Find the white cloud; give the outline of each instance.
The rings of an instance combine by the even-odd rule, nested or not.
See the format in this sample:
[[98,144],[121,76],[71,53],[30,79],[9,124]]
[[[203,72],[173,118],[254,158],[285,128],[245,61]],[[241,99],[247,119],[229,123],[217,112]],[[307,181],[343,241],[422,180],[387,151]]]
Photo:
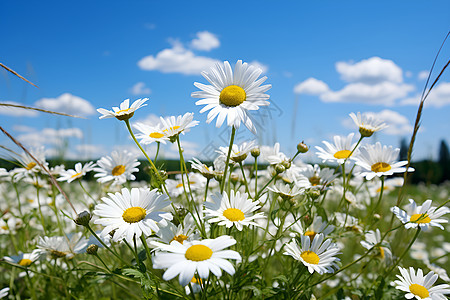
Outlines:
[[32,127],[24,125],[14,125],[13,128],[14,131],[19,132],[31,132],[36,131],[36,129]]
[[143,82],[137,82],[130,90],[130,92],[134,95],[148,95],[151,93],[151,89],[145,86],[147,85]]
[[36,106],[43,109],[59,112],[75,115],[84,116],[95,114],[96,112],[94,108],[89,101],[79,97],[73,95],[69,93],[65,93],[56,98],[43,98],[39,100],[35,103]]
[[219,61],[215,59],[203,56],[196,56],[192,51],[185,49],[183,45],[178,42],[174,42],[172,48],[165,49],[156,54],[156,56],[150,55],[139,60],[138,65],[142,70],[156,70],[165,73],[180,73],[188,75],[199,75],[202,71],[207,70],[212,66]]
[[428,78],[429,72],[430,71],[425,70],[420,72],[419,72],[417,77],[418,77],[419,80],[424,80]]
[[320,95],[329,91],[329,89],[328,85],[324,82],[320,80],[311,77],[298,84],[294,87],[294,92],[298,94]]
[[22,134],[17,137],[19,141],[31,146],[36,147],[44,145],[54,145],[59,146],[63,144],[65,139],[72,138],[82,139],[84,133],[78,128],[66,128],[62,129],[44,128],[44,129],[23,134]]
[[414,86],[407,84],[398,84],[390,82],[383,82],[373,85],[362,83],[353,83],[346,85],[343,89],[336,91],[330,91],[320,95],[321,100],[325,102],[355,102],[371,104],[378,104],[388,106],[394,105],[396,100],[407,96],[409,92],[415,90]]
[[[393,110],[386,109],[379,112],[364,112],[370,115],[377,119],[383,120],[389,126],[381,131],[381,132],[388,135],[400,136],[410,134],[413,130],[413,126],[410,122],[407,117]],[[356,127],[353,121],[349,118],[348,118],[343,121],[343,125],[348,128],[355,129]]]
[[196,34],[197,38],[193,39],[190,44],[193,49],[207,51],[217,48],[220,46],[220,42],[216,35],[207,31],[201,31]]
[[336,71],[340,74],[342,79],[348,82],[360,82],[368,84],[374,84],[387,81],[399,83],[403,82],[402,69],[395,64],[392,60],[383,59],[379,57],[372,57],[356,63],[340,62],[336,62]]
[[[38,115],[37,111],[27,109],[11,107],[12,106],[0,106],[0,115],[4,115],[16,117],[23,117],[21,116],[28,117],[34,117]],[[17,105],[24,105],[24,104],[12,101],[1,101],[1,103]]]
[[[434,87],[425,101],[425,107],[434,107],[439,108],[450,104],[450,82],[442,82]],[[413,97],[402,100],[400,104],[407,105],[415,105],[415,106],[419,105],[421,96],[422,95],[418,94]]]
[[249,63],[249,65],[251,65],[257,68],[260,68],[262,70],[262,74],[266,73],[268,70],[268,66],[255,60]]
[[105,154],[105,150],[103,145],[85,144],[80,144],[75,146],[75,148],[78,154],[78,159],[97,159],[104,155]]
[[136,120],[136,124],[138,122],[150,125],[155,125],[159,123],[160,121],[160,117],[154,114],[149,114],[144,118]]

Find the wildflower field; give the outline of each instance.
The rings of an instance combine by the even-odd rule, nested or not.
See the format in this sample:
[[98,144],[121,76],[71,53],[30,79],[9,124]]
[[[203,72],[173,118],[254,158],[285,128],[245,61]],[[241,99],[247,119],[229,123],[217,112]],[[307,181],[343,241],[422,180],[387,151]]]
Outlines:
[[[450,291],[448,272],[450,245],[448,222],[449,183],[433,186],[408,184],[408,176],[415,170],[410,165],[411,147],[407,161],[398,161],[399,149],[383,144],[384,121],[366,113],[351,113],[348,117],[354,124],[354,131],[317,145],[307,145],[299,139],[295,155],[290,157],[280,151],[280,144],[260,145],[254,139],[235,144],[235,136],[240,131],[250,131],[258,136],[251,113],[270,105],[270,86],[259,68],[238,60],[234,65],[226,61],[202,72],[205,81],[193,83],[198,90],[191,94],[201,111],[163,118],[153,124],[134,122],[134,112],[151,108],[151,99],[126,100],[111,109],[98,108],[99,118],[104,122],[120,122],[147,160],[142,163],[129,151],[116,151],[95,161],[77,163],[73,170],[61,165],[49,165],[43,148],[27,149],[17,142],[23,153],[10,152],[18,167],[0,170],[0,185],[2,197],[0,201],[0,298],[11,299],[337,299],[446,299]],[[215,150],[216,156],[213,162],[202,162],[200,158],[184,159],[183,140],[198,123],[194,116],[207,112],[207,123],[230,128],[229,143]],[[168,171],[158,161],[158,152],[145,152],[144,147],[153,143],[157,145],[172,143],[179,149],[179,164],[176,171]],[[302,158],[312,151],[322,164],[308,164]],[[135,181],[139,169],[149,175],[149,181]],[[419,128],[418,122],[413,133],[411,148]],[[375,132],[379,141],[373,139]],[[94,179],[86,180],[88,174]]]

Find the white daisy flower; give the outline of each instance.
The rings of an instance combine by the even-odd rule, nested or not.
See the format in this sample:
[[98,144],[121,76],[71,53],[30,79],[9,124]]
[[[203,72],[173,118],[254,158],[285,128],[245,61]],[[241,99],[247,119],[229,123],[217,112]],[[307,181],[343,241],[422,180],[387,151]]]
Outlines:
[[8,296],[10,288],[8,287],[1,289],[0,292],[0,299],[5,298],[7,296]]
[[225,225],[228,229],[234,225],[241,232],[244,226],[250,226],[248,225],[261,226],[253,220],[265,218],[264,213],[258,213],[254,214],[252,213],[260,208],[259,202],[248,199],[248,195],[245,193],[242,194],[238,191],[235,193],[232,189],[229,196],[226,192],[221,193],[216,193],[210,196],[213,202],[204,202],[206,218],[210,218],[207,222],[212,223],[219,222],[218,225]]
[[[11,171],[13,179],[19,180],[27,176],[41,171],[41,168],[31,156],[24,152],[17,159],[19,164],[24,167],[20,168],[16,168]],[[46,162],[45,151],[44,147],[42,145],[41,147],[29,149],[29,151],[33,157],[37,159],[37,161],[43,165],[43,166],[48,167],[48,162]]]
[[284,200],[289,200],[295,197],[296,196],[304,193],[304,189],[299,187],[295,185],[287,184],[282,183],[284,182],[280,182],[275,185],[276,186],[270,187],[268,187],[268,189],[277,194]]
[[[374,246],[381,242],[381,235],[379,229],[376,229],[376,231],[371,230],[366,233],[365,234],[365,241],[360,242],[363,247],[367,249],[371,249]],[[384,242],[385,246],[377,246],[377,251],[378,249],[377,256],[378,256],[383,260],[385,260],[389,264],[392,260],[392,253],[388,247],[387,243]]]
[[217,277],[222,276],[222,270],[226,271],[228,274],[232,275],[236,272],[233,266],[227,259],[241,260],[241,256],[238,252],[231,250],[222,250],[236,244],[236,240],[229,236],[221,236],[215,239],[207,239],[200,241],[194,241],[190,242],[186,241],[182,244],[177,241],[173,241],[170,245],[154,242],[152,244],[161,250],[152,257],[154,269],[167,269],[163,275],[163,280],[170,280],[179,275],[179,283],[183,286],[188,285],[196,273],[200,278],[207,279],[211,271]]
[[365,113],[361,114],[359,111],[356,116],[354,113],[350,113],[350,116],[354,122],[359,128],[359,131],[362,137],[369,137],[373,135],[373,133],[381,130],[389,126],[385,123],[383,123],[383,120],[377,119],[373,113]]
[[193,217],[189,213],[184,219],[182,224],[176,226],[171,222],[167,222],[167,225],[160,227],[156,234],[158,237],[157,241],[167,244],[169,244],[174,240],[182,244],[185,241],[190,241],[199,239],[199,235],[195,232],[196,228]]
[[58,181],[66,181],[69,183],[79,178],[82,178],[88,172],[94,169],[95,165],[93,162],[89,162],[83,166],[80,162],[75,165],[75,169],[66,170],[60,173],[61,178],[58,178]]
[[405,228],[417,228],[418,226],[423,230],[428,230],[430,226],[435,226],[444,229],[441,223],[448,223],[448,220],[444,219],[440,219],[441,216],[450,212],[449,208],[444,206],[437,209],[437,207],[431,207],[432,201],[428,199],[424,202],[422,206],[418,206],[413,199],[409,199],[410,204],[407,207],[405,211],[395,206],[391,210],[404,225],[405,223]]
[[450,282],[450,279],[445,269],[437,265],[433,264],[428,261],[425,262],[425,263],[428,268],[432,271],[436,273],[441,279],[447,282]]
[[[403,186],[404,180],[402,177],[392,177],[394,178],[389,178],[384,180],[383,193],[386,194],[390,192],[395,190],[398,186],[399,187]],[[377,180],[379,181],[372,181],[368,182],[368,190],[370,194],[371,197],[378,197],[381,191],[381,180]]]
[[194,113],[186,113],[182,116],[180,115],[176,117],[172,116],[165,118],[160,117],[162,127],[161,128],[163,134],[174,142],[173,138],[174,138],[181,133],[185,135],[185,132],[189,132],[191,128],[198,125],[199,121],[193,120]]
[[277,143],[275,143],[273,147],[267,146],[262,146],[261,149],[261,153],[262,159],[266,161],[270,164],[276,164],[285,162],[289,162],[289,158],[282,152],[280,152],[280,145],[277,141]]
[[338,225],[344,227],[347,231],[362,232],[363,228],[362,227],[359,223],[358,219],[350,215],[337,212],[339,213],[335,213],[335,215],[336,221]]
[[38,247],[37,252],[40,256],[44,255],[48,255],[51,259],[62,258],[71,258],[79,252],[77,251],[79,247],[83,247],[84,239],[81,232],[80,233],[72,234],[70,238],[66,236],[57,236],[47,237],[49,236],[40,237],[37,246]]
[[320,274],[327,273],[333,273],[334,271],[333,267],[338,268],[336,262],[341,260],[334,255],[340,254],[339,249],[335,243],[332,243],[330,239],[324,241],[324,235],[321,232],[314,237],[312,243],[309,237],[304,235],[300,236],[301,242],[300,247],[294,238],[290,243],[286,244],[286,250],[285,255],[290,255],[295,259],[301,261],[308,269],[311,274],[315,271]]
[[114,184],[120,184],[124,183],[128,180],[134,180],[135,176],[131,173],[138,172],[137,166],[141,165],[137,159],[132,153],[125,151],[120,152],[116,151],[113,151],[110,156],[103,157],[96,162],[97,166],[93,171],[99,172],[93,176],[98,177],[97,181],[103,183],[114,180]]
[[191,161],[190,159],[191,167],[191,168],[196,170],[200,172],[205,178],[210,179],[214,178],[214,176],[219,175],[223,172],[219,171],[217,171],[214,166],[211,166],[209,167],[201,162],[201,161],[194,157]]
[[318,146],[314,147],[320,152],[316,152],[317,156],[322,159],[322,162],[326,162],[328,161],[332,162],[336,162],[340,164],[343,164],[345,160],[349,158],[350,154],[355,157],[356,149],[352,154],[352,150],[356,147],[356,143],[352,143],[352,138],[353,140],[354,133],[350,133],[347,137],[339,136],[334,136],[334,145],[326,141],[323,141],[326,147],[326,150]]
[[227,125],[238,129],[242,121],[247,128],[253,132],[257,132],[249,116],[248,112],[252,110],[258,110],[260,106],[268,106],[270,96],[264,93],[270,89],[271,85],[261,85],[267,78],[265,76],[257,80],[263,70],[260,69],[238,60],[235,66],[234,73],[228,61],[224,61],[224,66],[217,64],[211,69],[210,73],[202,72],[203,77],[209,81],[212,85],[207,85],[195,82],[194,85],[203,91],[192,92],[191,96],[195,98],[203,98],[195,103],[198,105],[207,105],[200,110],[200,113],[210,110],[207,117],[207,124],[217,117],[216,127],[220,127],[227,117]]
[[150,144],[154,142],[159,142],[165,144],[166,144],[167,139],[168,141],[170,139],[164,134],[160,124],[155,125],[157,126],[152,126],[142,123],[135,123],[137,124],[133,124],[133,127],[141,133],[139,133],[135,134],[135,135],[137,139],[141,139],[140,143],[145,145]]
[[397,289],[406,292],[405,297],[406,299],[410,299],[415,298],[418,300],[444,300],[448,298],[444,294],[450,294],[450,285],[446,284],[443,284],[432,287],[438,278],[438,275],[431,271],[426,275],[424,277],[422,269],[418,268],[417,272],[410,266],[409,271],[405,268],[399,267],[401,275],[396,275],[399,280],[394,281],[393,283]]
[[325,187],[331,184],[337,176],[337,174],[334,174],[334,170],[327,168],[321,168],[316,163],[314,166],[310,165],[306,165],[305,167],[300,169],[296,175],[297,175],[294,182],[298,187],[306,189],[315,187],[320,188]]
[[[367,180],[370,180],[376,176],[380,177],[384,175],[388,176],[397,173],[402,173],[406,171],[405,165],[407,164],[407,161],[402,161],[398,162],[397,159],[400,150],[399,148],[393,149],[392,146],[383,146],[378,142],[374,145],[369,145],[363,146],[359,149],[359,153],[355,155],[354,159],[355,159],[357,165],[361,166],[365,171],[360,174],[361,176],[365,176]],[[415,170],[414,169],[410,167],[408,170],[409,173]]]
[[27,267],[34,263],[34,262],[40,258],[40,252],[37,248],[30,253],[24,253],[19,251],[18,255],[9,257],[7,256],[3,257],[3,259],[9,262],[17,264],[24,267]]
[[[233,144],[230,155],[230,161],[237,163],[241,162],[245,160],[252,149],[256,146],[256,142],[255,141],[251,141],[249,142],[244,142],[240,145]],[[218,148],[220,149],[215,151],[220,155],[218,159],[220,159],[226,162],[226,159],[228,155],[229,147],[220,147]]]
[[120,105],[119,107],[112,107],[113,111],[108,110],[101,108],[97,109],[97,111],[101,114],[103,114],[98,118],[101,119],[115,117],[119,120],[127,120],[133,116],[135,111],[140,108],[147,105],[148,104],[143,104],[150,99],[146,98],[142,98],[144,99],[139,99],[133,102],[131,106],[129,104],[129,99],[124,100]]
[[166,220],[172,220],[172,214],[161,211],[171,203],[166,195],[158,193],[157,189],[151,190],[147,188],[140,189],[136,188],[129,189],[123,188],[120,192],[114,193],[109,193],[107,197],[102,198],[103,203],[96,205],[93,213],[101,218],[93,222],[106,227],[102,230],[102,235],[108,234],[115,229],[113,240],[116,242],[124,239],[129,243],[133,243],[133,237],[139,238],[143,233],[146,237],[151,235],[153,230],[156,233],[159,229],[157,222],[159,222],[161,226],[165,225]]
[[188,176],[189,181],[189,185],[187,180],[186,175],[183,175],[184,179],[184,186],[183,183],[183,179],[181,174],[176,175],[175,179],[166,179],[166,185],[167,189],[171,197],[176,197],[184,193],[184,189],[189,192],[189,186],[192,191],[197,191],[201,190],[205,187],[206,183],[206,179],[202,175],[195,173],[189,173]]
[[325,237],[332,232],[335,228],[335,226],[323,221],[321,216],[316,216],[313,221],[308,227],[304,228],[303,227],[300,220],[295,223],[291,226],[291,231],[293,231],[293,235],[292,233],[291,236],[295,236],[299,234],[301,235],[308,236],[311,240],[312,243],[316,235],[320,233],[324,235],[324,237]]

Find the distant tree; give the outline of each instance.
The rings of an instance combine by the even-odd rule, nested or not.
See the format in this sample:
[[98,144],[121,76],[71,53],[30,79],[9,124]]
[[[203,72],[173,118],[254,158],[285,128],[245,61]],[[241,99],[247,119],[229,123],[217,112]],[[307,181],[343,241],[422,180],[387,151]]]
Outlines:
[[407,157],[409,146],[406,140],[406,138],[402,138],[400,144],[399,160],[402,161],[408,160],[407,159]]
[[449,148],[445,140],[441,140],[439,150],[439,165],[442,171],[442,181],[450,180],[450,153]]

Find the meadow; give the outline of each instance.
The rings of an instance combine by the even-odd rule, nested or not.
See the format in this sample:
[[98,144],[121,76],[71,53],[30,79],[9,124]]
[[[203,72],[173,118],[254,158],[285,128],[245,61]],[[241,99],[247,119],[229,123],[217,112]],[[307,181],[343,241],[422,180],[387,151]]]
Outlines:
[[[15,141],[23,152],[9,150],[11,159],[17,166],[9,170],[0,169],[0,258],[0,298],[12,299],[257,299],[446,299],[450,291],[448,272],[449,234],[447,230],[450,187],[448,181],[439,185],[409,184],[407,179],[415,170],[411,166],[411,154],[419,127],[421,111],[426,95],[422,100],[406,160],[398,161],[399,148],[383,144],[383,129],[388,125],[372,115],[358,112],[350,114],[356,129],[345,136],[337,136],[314,147],[299,140],[295,154],[291,157],[280,151],[280,144],[258,145],[253,139],[235,145],[235,136],[239,131],[248,130],[258,135],[252,121],[251,112],[270,105],[269,85],[259,69],[239,60],[233,67],[227,61],[203,72],[204,82],[193,84],[199,89],[190,96],[199,99],[196,103],[207,116],[207,122],[230,128],[229,144],[217,149],[215,161],[206,164],[195,157],[187,161],[183,154],[183,140],[198,123],[192,113],[164,118],[153,124],[133,122],[135,110],[145,110],[148,99],[126,100],[111,109],[98,108],[100,119],[112,118],[124,126],[147,161],[140,163],[137,156],[125,151],[116,151],[95,161],[75,164],[74,168],[49,164],[43,148],[27,149]],[[177,170],[168,172],[164,165],[158,163],[158,153],[146,153],[144,145],[173,143],[180,149]],[[322,165],[304,163],[302,155],[313,151]],[[146,181],[135,180],[139,168],[149,174]],[[373,142],[374,133],[381,142]]]

